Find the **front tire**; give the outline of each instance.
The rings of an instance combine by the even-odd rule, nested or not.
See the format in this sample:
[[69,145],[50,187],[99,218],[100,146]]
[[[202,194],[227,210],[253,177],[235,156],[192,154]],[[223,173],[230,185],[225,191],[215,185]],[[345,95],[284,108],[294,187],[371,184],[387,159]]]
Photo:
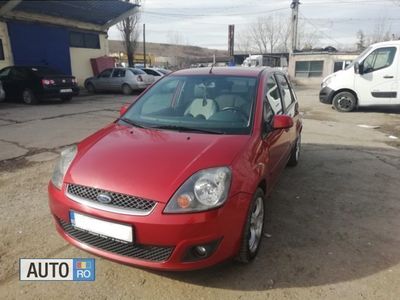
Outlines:
[[265,216],[265,195],[263,190],[258,187],[251,201],[245,226],[241,242],[240,250],[236,260],[243,263],[248,263],[252,261],[256,256],[260,247],[263,235],[264,224]]
[[350,112],[354,110],[356,106],[356,98],[354,94],[350,92],[346,91],[344,91],[336,94],[333,99],[333,105],[336,110],[340,112]]
[[22,98],[24,103],[30,105],[34,105],[38,103],[38,99],[35,95],[32,90],[28,89],[25,89],[22,93]]

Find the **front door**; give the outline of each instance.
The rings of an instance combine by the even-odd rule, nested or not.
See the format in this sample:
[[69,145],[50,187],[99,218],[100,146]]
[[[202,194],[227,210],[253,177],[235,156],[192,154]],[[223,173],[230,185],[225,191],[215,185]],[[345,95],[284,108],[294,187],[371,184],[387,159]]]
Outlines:
[[272,73],[268,77],[265,89],[264,110],[264,122],[269,124],[270,129],[263,141],[265,149],[269,149],[269,178],[272,185],[274,185],[280,173],[286,165],[287,159],[287,154],[289,150],[289,146],[288,142],[290,133],[286,129],[272,130],[272,120],[274,115],[280,115],[285,113],[283,108],[280,89],[274,76]]
[[361,106],[376,105],[388,105],[396,103],[398,98],[399,80],[398,70],[399,66],[398,60],[399,52],[396,46],[389,47],[384,47],[376,49],[369,54],[360,65],[361,74],[356,74],[355,81],[355,86],[358,96],[358,104]]

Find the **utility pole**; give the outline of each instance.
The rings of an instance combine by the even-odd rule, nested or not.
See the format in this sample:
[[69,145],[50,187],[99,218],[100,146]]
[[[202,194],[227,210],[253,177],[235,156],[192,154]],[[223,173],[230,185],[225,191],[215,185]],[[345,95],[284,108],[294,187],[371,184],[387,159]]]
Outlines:
[[298,21],[299,7],[300,3],[299,0],[292,0],[292,2],[290,6],[292,10],[292,14],[291,25],[292,23],[291,31],[291,35],[292,49],[291,47],[292,53],[297,49],[298,39]]
[[144,68],[146,68],[146,47],[145,32],[145,24],[143,24],[143,48],[144,64]]

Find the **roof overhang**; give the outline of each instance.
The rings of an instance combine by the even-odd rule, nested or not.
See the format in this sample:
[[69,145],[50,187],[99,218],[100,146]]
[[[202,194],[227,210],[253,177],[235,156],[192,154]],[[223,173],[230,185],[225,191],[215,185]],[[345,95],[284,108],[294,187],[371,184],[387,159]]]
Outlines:
[[136,13],[139,6],[129,2],[117,0],[92,0],[82,1],[76,0],[58,1],[52,0],[40,1],[18,0],[0,0],[0,17],[4,19],[50,23],[65,26],[75,27],[99,31],[105,31],[110,27],[127,17]]

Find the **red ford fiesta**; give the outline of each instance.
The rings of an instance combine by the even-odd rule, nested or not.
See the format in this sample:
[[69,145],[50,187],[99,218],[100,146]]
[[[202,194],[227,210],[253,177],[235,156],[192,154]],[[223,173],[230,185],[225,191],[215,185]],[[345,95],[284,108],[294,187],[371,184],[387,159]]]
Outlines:
[[265,200],[286,165],[296,165],[299,159],[302,127],[296,97],[286,76],[279,71],[268,68],[201,68],[175,72],[163,78],[146,91],[131,106],[122,108],[120,118],[78,144],[63,151],[54,171],[49,187],[49,203],[59,233],[70,243],[89,252],[123,263],[165,270],[185,270],[203,268],[231,258],[247,263],[256,256],[261,243],[265,212]]

